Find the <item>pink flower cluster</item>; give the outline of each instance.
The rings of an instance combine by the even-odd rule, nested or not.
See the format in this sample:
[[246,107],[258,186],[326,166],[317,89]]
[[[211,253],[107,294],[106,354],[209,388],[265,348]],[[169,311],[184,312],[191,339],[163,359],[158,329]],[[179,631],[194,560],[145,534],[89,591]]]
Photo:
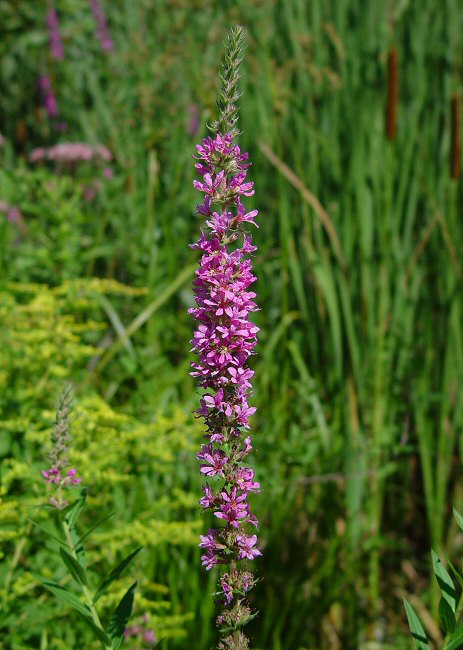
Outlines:
[[[194,248],[203,252],[194,283],[194,295],[197,306],[189,310],[198,323],[192,342],[198,361],[192,363],[192,374],[204,391],[197,414],[204,418],[207,427],[206,440],[196,457],[201,461],[200,471],[206,479],[218,478],[221,482],[213,487],[208,481],[203,487],[203,497],[199,500],[203,510],[211,510],[225,525],[201,536],[202,563],[207,570],[218,564],[230,564],[243,559],[253,559],[261,553],[257,546],[257,535],[249,531],[249,525],[257,529],[258,522],[249,507],[248,494],[260,491],[260,484],[254,480],[254,471],[244,463],[252,449],[251,436],[246,433],[250,427],[249,418],[256,410],[248,404],[254,372],[247,365],[254,352],[258,329],[249,319],[251,313],[257,310],[254,293],[248,289],[255,280],[249,255],[256,250],[243,228],[246,223],[255,225],[256,209],[247,213],[242,199],[254,193],[252,182],[246,182],[248,153],[241,153],[239,146],[233,145],[231,134],[207,138],[197,147],[196,166],[202,180],[194,180],[194,187],[204,194],[203,202],[197,206],[197,214],[206,216],[206,227]],[[235,594],[243,594],[254,583],[250,577],[243,582],[243,572],[233,570],[221,578],[224,602],[229,606]]]
[[73,468],[68,470],[66,474],[63,477],[60,469],[54,466],[53,466],[48,470],[42,470],[42,475],[47,483],[51,483],[65,487],[72,485],[76,485],[80,483],[82,479],[76,476],[77,470]]
[[109,52],[113,47],[113,43],[110,37],[109,30],[108,30],[106,17],[98,0],[90,0],[91,9],[96,23],[96,35],[104,52]]
[[[132,639],[136,641],[140,648],[153,648],[157,644],[157,640],[153,631],[153,630],[147,627],[149,620],[149,614],[145,613],[143,617],[143,624],[133,625],[126,627],[124,634],[124,639],[127,640]],[[136,650],[134,647],[132,650]]]
[[75,164],[87,161],[99,160],[108,161],[112,160],[112,154],[104,145],[93,145],[81,142],[64,142],[48,148],[40,147],[32,150],[28,157],[31,162],[36,162],[45,160],[60,164]]
[[51,77],[48,75],[41,75],[38,80],[38,87],[40,92],[42,96],[43,103],[45,110],[48,115],[52,120],[56,118],[59,113],[58,106],[55,94],[53,88]]
[[50,49],[52,57],[57,60],[64,60],[64,51],[61,38],[58,13],[54,7],[50,7],[46,16],[46,24],[48,29],[50,45]]

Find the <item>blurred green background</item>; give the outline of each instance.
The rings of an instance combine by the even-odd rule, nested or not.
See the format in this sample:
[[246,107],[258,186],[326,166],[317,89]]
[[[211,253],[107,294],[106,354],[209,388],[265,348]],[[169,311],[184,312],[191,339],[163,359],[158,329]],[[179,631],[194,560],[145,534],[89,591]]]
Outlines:
[[[166,650],[213,648],[215,639],[212,593],[216,577],[200,569],[198,536],[209,524],[199,513],[200,480],[195,455],[203,434],[192,413],[199,398],[189,374],[193,274],[198,255],[187,246],[199,235],[192,154],[213,119],[223,41],[231,24],[246,26],[248,47],[243,68],[240,145],[250,153],[260,229],[254,232],[260,336],[255,368],[254,468],[264,490],[252,503],[261,524],[262,558],[253,564],[261,579],[251,598],[260,615],[249,627],[254,650],[382,650],[411,647],[402,604],[405,595],[416,608],[433,642],[439,643],[436,586],[430,576],[430,546],[461,562],[463,539],[451,522],[451,507],[463,508],[462,482],[463,360],[461,287],[463,231],[459,141],[463,14],[459,0],[395,0],[371,2],[356,0],[101,0],[113,48],[102,50],[89,0],[57,0],[64,59],[54,59],[45,20],[52,3],[35,0],[3,0],[0,4],[0,386],[0,647],[6,650],[92,648],[87,631],[31,578],[30,569],[60,579],[62,571],[52,545],[28,517],[48,522],[45,487],[41,478],[56,397],[67,379],[76,386],[72,459],[90,490],[90,520],[112,510],[116,513],[95,536],[87,554],[99,574],[139,543],[146,547],[130,571],[141,580],[134,621],[148,613],[151,627]],[[62,165],[28,160],[32,150],[62,142],[83,142],[108,147],[114,160]],[[58,116],[49,118],[37,80],[47,74],[56,97]]]

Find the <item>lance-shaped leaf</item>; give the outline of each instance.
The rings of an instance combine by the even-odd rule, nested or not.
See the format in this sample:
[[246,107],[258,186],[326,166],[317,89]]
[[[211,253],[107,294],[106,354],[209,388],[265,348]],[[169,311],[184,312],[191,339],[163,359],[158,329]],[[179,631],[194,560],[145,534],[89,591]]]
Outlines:
[[31,575],[57,597],[60,601],[69,606],[84,616],[90,616],[90,611],[87,606],[82,603],[76,596],[74,593],[67,588],[51,580],[44,579],[39,575],[35,573],[31,573]]
[[429,650],[428,640],[422,625],[419,619],[410,603],[404,598],[404,604],[409,625],[412,637],[413,637],[417,650]]
[[63,511],[65,520],[71,529],[74,528],[79,517],[85,504],[87,493],[87,488],[83,488],[81,491],[79,496],[74,503],[69,506]]
[[94,605],[97,601],[106,590],[113,581],[119,578],[125,569],[130,563],[135,556],[140,552],[143,547],[140,546],[128,556],[116,567],[111,571],[109,575],[105,578],[95,594],[93,600]]
[[445,634],[448,634],[454,632],[456,625],[456,620],[455,615],[446,599],[443,596],[440,600],[438,608],[439,617],[440,619],[442,628]]
[[443,650],[461,650],[463,647],[463,625],[458,628],[455,631],[446,641],[443,647]]
[[61,545],[66,544],[66,540],[63,539],[59,537],[36,521],[30,518],[28,518],[28,520],[44,532],[51,538],[58,542]]
[[70,552],[65,549],[66,548],[60,547],[60,553],[64,563],[69,570],[73,578],[80,584],[86,586],[88,585],[87,580],[85,568],[79,562]]
[[108,633],[112,641],[113,650],[117,650],[120,646],[123,640],[123,636],[133,608],[134,594],[137,585],[136,581],[127,591],[119,603],[110,621],[108,629]]
[[455,613],[458,601],[458,596],[452,579],[442,562],[439,556],[432,549],[431,553],[434,572],[440,588],[442,592],[443,597],[451,607],[453,613]]
[[92,532],[93,532],[104,523],[113,516],[114,516],[115,512],[111,512],[96,524],[90,528],[87,532],[80,537],[78,541],[78,545],[81,545],[86,538],[90,536]]
[[458,525],[463,532],[463,517],[454,507],[453,510],[454,517]]
[[109,637],[104,630],[97,625],[93,619],[89,616],[85,616],[81,615],[81,617],[93,631],[95,635],[99,640],[103,644],[104,648],[111,647],[112,643],[111,639]]

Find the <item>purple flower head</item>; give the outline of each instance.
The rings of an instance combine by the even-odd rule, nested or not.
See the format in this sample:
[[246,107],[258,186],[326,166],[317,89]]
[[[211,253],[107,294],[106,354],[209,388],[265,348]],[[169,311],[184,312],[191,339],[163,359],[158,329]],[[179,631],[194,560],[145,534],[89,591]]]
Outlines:
[[197,323],[191,343],[196,359],[191,365],[191,374],[196,380],[201,390],[200,405],[195,414],[205,420],[207,442],[197,454],[201,473],[211,481],[202,487],[203,495],[199,501],[201,508],[213,512],[218,527],[201,536],[200,547],[205,550],[200,559],[207,571],[217,565],[230,565],[230,571],[221,575],[219,597],[224,610],[216,619],[222,633],[229,634],[219,648],[248,648],[248,642],[239,628],[252,618],[251,611],[244,603],[244,594],[255,584],[252,575],[237,568],[239,561],[253,559],[261,554],[257,546],[257,535],[249,531],[259,525],[250,507],[248,496],[260,491],[260,484],[254,481],[254,473],[244,462],[252,451],[251,436],[247,434],[255,408],[249,404],[254,371],[248,366],[257,342],[258,328],[251,322],[252,313],[258,309],[251,286],[256,279],[252,272],[251,255],[256,249],[245,229],[256,225],[257,210],[248,210],[245,205],[246,199],[254,194],[254,184],[247,177],[250,166],[249,157],[234,141],[240,131],[236,128],[239,67],[243,35],[239,26],[230,33],[226,61],[222,75],[223,86],[218,99],[219,117],[210,127],[213,135],[196,146],[195,165],[199,177],[192,184],[202,195],[195,212],[204,221],[200,237],[191,247],[201,255],[193,286],[195,306],[188,310]]
[[45,110],[49,117],[53,119],[57,117],[59,112],[57,103],[55,95],[53,90],[51,78],[47,75],[43,75],[39,77],[38,84],[39,89],[42,96],[43,103]]
[[64,52],[61,38],[58,13],[54,7],[50,7],[46,16],[46,24],[48,29],[50,46],[50,51],[53,58],[57,60],[64,60]]
[[113,43],[110,37],[110,35],[105,14],[98,0],[90,0],[91,9],[96,23],[96,36],[100,44],[103,51],[107,53],[113,48]]
[[63,490],[70,487],[78,485],[82,479],[77,476],[77,470],[74,468],[69,468],[68,453],[67,455],[70,438],[70,411],[72,398],[71,387],[67,386],[63,391],[60,397],[56,413],[56,417],[54,429],[51,437],[52,445],[49,455],[51,462],[51,467],[47,470],[42,470],[41,474],[47,483],[56,486],[56,494],[50,498],[50,503],[59,510],[63,509],[68,503],[63,497]]
[[136,641],[138,648],[152,648],[156,646],[157,640],[153,630],[147,627],[149,623],[150,617],[147,611],[140,620],[140,623],[128,626],[126,628],[124,632],[124,640],[134,639]]
[[201,558],[202,565],[204,566],[206,570],[210,570],[211,569],[216,565],[218,564],[219,560],[216,554],[212,550],[208,550],[207,553],[202,555]]
[[[250,256],[255,250],[251,239],[242,228],[255,224],[256,210],[246,211],[242,198],[253,194],[253,183],[247,181],[248,158],[232,140],[231,134],[217,134],[215,138],[207,138],[197,148],[197,169],[201,180],[194,180],[194,187],[203,194],[203,200],[197,207],[197,214],[206,218],[200,239],[191,247],[200,251],[202,255],[194,284],[195,307],[188,311],[198,322],[191,343],[198,360],[192,363],[192,373],[203,390],[196,415],[204,418],[207,429],[205,436],[207,441],[197,454],[201,473],[213,481],[220,479],[223,486],[205,485],[199,503],[203,510],[212,510],[215,517],[223,523],[223,528],[210,529],[207,535],[201,535],[200,547],[205,551],[200,558],[207,571],[219,564],[253,559],[262,554],[257,546],[257,535],[248,533],[248,526],[259,526],[256,517],[251,512],[247,494],[261,491],[251,468],[242,464],[252,450],[251,437],[245,433],[250,427],[249,419],[256,409],[247,402],[251,394],[254,371],[247,365],[256,345],[258,329],[250,320],[250,316],[257,308],[250,286],[255,282]],[[252,578],[240,579],[243,572],[235,571],[232,581],[221,579],[222,596],[225,607],[231,606],[235,593],[243,594],[254,584]]]
[[64,166],[73,168],[80,164],[88,162],[96,163],[109,162],[112,158],[111,152],[104,145],[93,145],[82,142],[63,142],[47,148],[40,147],[33,150],[29,155],[29,160],[33,162],[48,161],[60,168]]
[[187,129],[187,133],[192,136],[196,136],[199,130],[200,126],[199,120],[200,116],[200,107],[196,104],[190,104],[187,106],[188,122]]
[[238,556],[240,560],[245,558],[253,560],[256,556],[263,555],[258,548],[254,548],[257,542],[257,536],[255,535],[245,536],[247,535],[238,535],[236,539],[237,544],[239,549]]

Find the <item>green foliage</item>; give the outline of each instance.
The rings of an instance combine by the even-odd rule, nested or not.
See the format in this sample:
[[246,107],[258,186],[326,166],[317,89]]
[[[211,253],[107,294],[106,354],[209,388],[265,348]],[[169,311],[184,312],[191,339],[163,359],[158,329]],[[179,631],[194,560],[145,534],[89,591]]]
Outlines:
[[[0,625],[4,642],[14,644],[40,638],[43,621],[51,620],[61,611],[47,599],[31,600],[31,594],[38,591],[28,571],[32,571],[53,594],[69,605],[81,607],[67,584],[61,584],[62,573],[50,558],[51,549],[40,540],[44,528],[54,540],[61,540],[59,532],[49,526],[47,512],[38,507],[46,502],[45,485],[40,473],[53,417],[46,396],[55,393],[64,380],[84,378],[88,361],[100,351],[97,342],[108,327],[98,299],[99,295],[120,295],[127,299],[141,294],[113,281],[93,279],[85,282],[73,282],[54,288],[36,284],[7,286],[2,293],[1,345],[2,389],[0,416],[3,443],[1,465],[0,540],[3,557],[7,558],[0,570],[0,598],[3,604]],[[190,461],[201,434],[186,412],[177,408],[168,415],[158,414],[147,424],[130,415],[117,412],[90,389],[77,402],[72,422],[72,462],[89,485],[88,512],[82,521],[90,531],[106,507],[118,512],[118,525],[95,530],[90,538],[92,571],[110,574],[99,590],[98,601],[108,585],[114,583],[115,592],[100,599],[104,613],[117,606],[113,599],[121,598],[121,573],[138,551],[119,561],[133,545],[133,539],[142,539],[146,550],[138,611],[151,612],[158,634],[170,638],[183,635],[188,613],[170,613],[169,590],[158,582],[154,551],[172,546],[196,546],[200,525],[196,518],[197,496],[189,491],[186,473],[179,471],[179,481],[172,481],[177,462]],[[78,560],[61,546],[61,558],[77,583],[87,585],[82,545],[88,534],[77,535],[72,528],[83,511],[85,491],[63,513],[73,536]],[[60,626],[52,626],[53,637],[48,633],[50,648],[59,648],[59,640],[72,644],[69,630],[59,631]],[[19,615],[27,623],[20,633],[14,622]],[[88,633],[75,627],[73,633],[87,639]],[[39,524],[37,530],[27,519],[31,516]],[[137,492],[128,491],[138,482]]]
[[[432,549],[431,554],[434,573],[441,593],[438,609],[439,618],[444,638],[441,650],[457,650],[463,646],[463,623],[461,619],[461,614],[463,606],[463,594],[455,586],[454,581],[444,565],[440,557]],[[405,607],[411,633],[418,650],[423,650],[429,647],[426,635],[421,623],[409,602],[404,600]],[[463,573],[457,570],[451,565],[452,570],[461,588],[463,584]],[[463,519],[454,507],[453,511],[456,522],[461,527]]]
[[429,646],[426,634],[421,623],[414,610],[408,601],[404,599],[404,603],[409,624],[410,628],[417,650],[427,650]]

